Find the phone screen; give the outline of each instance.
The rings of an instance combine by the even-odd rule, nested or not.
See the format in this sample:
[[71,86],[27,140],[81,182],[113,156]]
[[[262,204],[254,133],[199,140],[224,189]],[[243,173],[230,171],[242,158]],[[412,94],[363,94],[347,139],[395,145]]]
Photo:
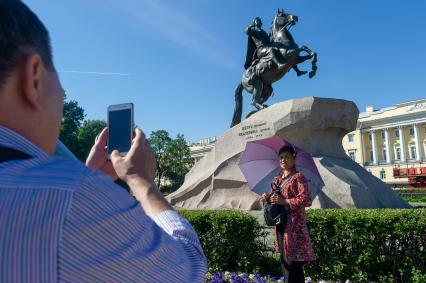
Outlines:
[[108,111],[108,125],[109,129],[108,142],[108,155],[114,150],[118,150],[120,152],[128,152],[131,146],[132,128],[132,114],[131,109],[124,109],[120,110]]

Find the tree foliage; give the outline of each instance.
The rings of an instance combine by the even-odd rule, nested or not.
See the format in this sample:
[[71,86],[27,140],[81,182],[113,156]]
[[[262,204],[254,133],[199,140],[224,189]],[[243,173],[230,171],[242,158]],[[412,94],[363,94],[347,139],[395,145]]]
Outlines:
[[179,134],[175,139],[171,138],[168,132],[163,130],[159,130],[151,133],[149,140],[157,160],[156,184],[164,192],[170,193],[178,188],[182,185],[185,176],[192,166],[194,162],[190,155],[190,151],[186,141],[183,135]]
[[66,101],[66,95],[64,95],[64,100],[63,115],[60,132],[60,139],[76,156],[80,147],[79,148],[78,136],[78,132],[81,125],[85,117],[84,110],[81,106],[79,106],[77,101]]
[[76,154],[80,160],[85,160],[89,154],[90,150],[94,143],[96,137],[108,124],[103,120],[85,120],[82,125],[79,129],[77,138],[79,146],[79,150]]
[[102,130],[107,125],[105,121],[99,120],[84,120],[85,116],[84,109],[77,103],[79,102],[72,100],[67,102],[65,94],[64,99],[63,115],[60,133],[60,139],[73,153],[76,157],[83,161],[85,160],[90,150],[94,143],[95,138]]
[[156,182],[158,188],[161,188],[162,182],[163,182],[166,171],[168,171],[168,164],[166,155],[172,139],[170,137],[168,132],[163,130],[159,130],[151,133],[149,140],[152,149],[154,153],[157,160]]

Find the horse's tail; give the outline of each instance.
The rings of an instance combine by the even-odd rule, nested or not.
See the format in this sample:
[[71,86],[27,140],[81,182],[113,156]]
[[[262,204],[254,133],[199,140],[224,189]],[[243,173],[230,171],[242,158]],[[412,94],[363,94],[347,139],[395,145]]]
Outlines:
[[234,113],[231,125],[231,128],[241,122],[242,112],[242,108],[243,98],[242,93],[244,88],[242,82],[240,81],[236,88],[235,93],[235,104]]

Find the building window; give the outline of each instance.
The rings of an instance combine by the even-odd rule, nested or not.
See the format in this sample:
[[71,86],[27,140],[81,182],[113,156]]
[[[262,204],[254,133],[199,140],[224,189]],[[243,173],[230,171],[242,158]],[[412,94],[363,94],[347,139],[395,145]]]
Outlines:
[[381,180],[386,179],[386,173],[384,169],[382,167],[382,170],[380,172],[380,179],[383,179]]
[[372,141],[372,133],[368,133],[368,137],[369,141]]
[[356,158],[355,157],[355,151],[349,151],[349,156],[354,162]]
[[386,148],[383,148],[382,155],[383,153],[383,159],[382,160],[389,162],[389,160],[387,160],[386,154],[387,156],[387,152]]
[[395,137],[399,138],[399,129],[396,129],[394,133],[395,135]]
[[370,150],[370,161],[373,161],[374,159],[373,150]]
[[397,160],[401,160],[401,151],[400,147],[397,147],[396,150],[396,158]]
[[382,130],[381,135],[382,140],[385,140],[385,131],[383,131]]
[[349,142],[353,142],[354,140],[354,134],[348,134],[348,140]]
[[412,127],[410,128],[409,129],[409,135],[413,136],[414,134],[414,128]]
[[415,145],[410,145],[410,158],[414,159],[417,158],[417,154]]

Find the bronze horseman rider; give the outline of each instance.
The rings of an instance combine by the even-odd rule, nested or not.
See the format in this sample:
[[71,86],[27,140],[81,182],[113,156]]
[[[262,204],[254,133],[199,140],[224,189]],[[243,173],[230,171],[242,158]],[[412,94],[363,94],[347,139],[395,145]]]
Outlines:
[[[232,128],[241,122],[243,103],[243,91],[246,91],[252,95],[251,104],[257,109],[250,112],[247,117],[267,107],[265,103],[273,93],[273,89],[272,84],[283,78],[292,67],[299,77],[307,73],[298,69],[297,65],[309,60],[311,61],[312,68],[309,72],[309,78],[313,78],[316,74],[317,70],[317,54],[305,45],[299,47],[288,29],[298,22],[298,17],[289,13],[285,13],[281,8],[277,13],[271,25],[269,34],[262,29],[262,22],[260,18],[255,18],[253,22],[246,30],[248,37],[248,42],[244,73],[235,90],[235,106],[231,126]],[[300,55],[305,51],[308,55]]]
[[[276,48],[272,47],[270,35],[262,29],[262,22],[260,18],[256,17],[250,26],[246,28],[245,32],[249,36],[248,40],[249,40],[247,52],[246,61],[244,66],[246,70],[251,67],[251,71],[249,81],[250,84],[255,77],[260,77],[264,73],[274,67],[272,63],[274,63],[279,70],[285,68],[286,63],[283,64],[278,61],[276,52],[281,52]],[[307,73],[306,71],[300,71],[296,64],[292,68],[297,72],[297,76],[301,76]],[[256,46],[256,51],[251,50],[253,44],[250,44],[251,39],[254,43],[254,46]],[[288,50],[284,50],[280,55],[287,54]],[[268,62],[268,64],[258,64],[261,59],[264,63]],[[282,56],[284,59],[288,56]],[[253,53],[253,57],[249,55]]]

